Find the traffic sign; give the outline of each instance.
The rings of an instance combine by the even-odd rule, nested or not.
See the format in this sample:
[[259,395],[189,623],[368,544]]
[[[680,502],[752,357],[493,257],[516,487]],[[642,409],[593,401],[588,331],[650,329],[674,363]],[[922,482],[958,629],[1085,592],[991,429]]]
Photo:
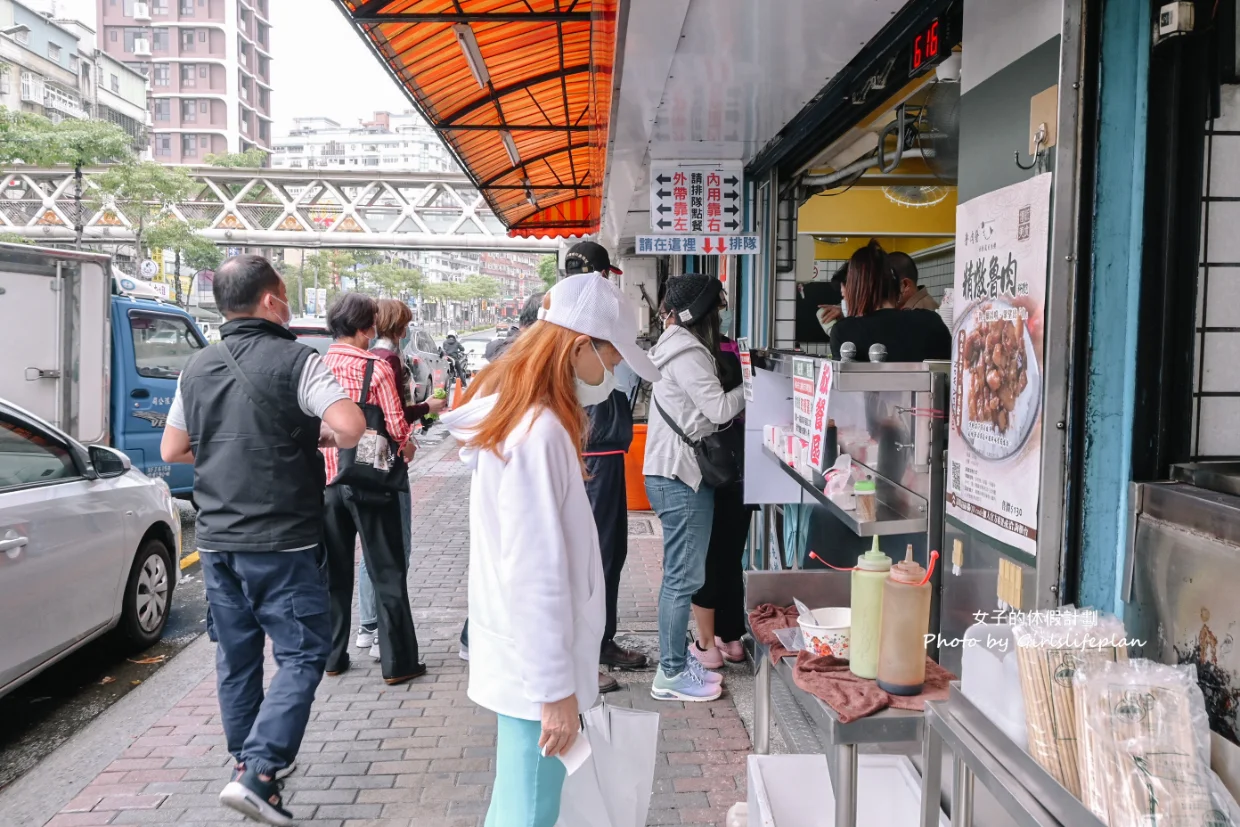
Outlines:
[[743,229],[741,200],[743,179],[742,164],[738,161],[656,161],[651,163],[650,182],[650,210],[652,231],[658,233],[736,233]]
[[636,238],[636,254],[657,255],[669,254],[678,255],[757,255],[760,244],[759,235],[707,235],[699,236],[643,235]]

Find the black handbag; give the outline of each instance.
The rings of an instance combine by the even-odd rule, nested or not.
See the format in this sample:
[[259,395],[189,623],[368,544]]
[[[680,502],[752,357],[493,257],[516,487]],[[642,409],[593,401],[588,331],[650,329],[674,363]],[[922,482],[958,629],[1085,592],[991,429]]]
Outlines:
[[663,409],[652,395],[652,403],[675,434],[693,450],[701,473],[703,483],[713,488],[732,485],[742,480],[742,468],[743,434],[733,423],[699,440],[691,440]]
[[347,486],[359,493],[394,494],[409,488],[407,464],[394,448],[388,433],[383,408],[368,401],[375,360],[370,359],[367,363],[358,403],[365,417],[367,429],[357,447],[338,450],[338,475],[327,484]]

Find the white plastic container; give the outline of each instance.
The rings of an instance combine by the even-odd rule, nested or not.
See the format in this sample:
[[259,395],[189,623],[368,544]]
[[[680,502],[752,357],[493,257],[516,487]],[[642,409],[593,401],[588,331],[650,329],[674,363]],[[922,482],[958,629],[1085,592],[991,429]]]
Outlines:
[[815,622],[811,624],[799,617],[798,624],[801,630],[805,648],[817,656],[832,656],[846,660],[850,658],[851,608],[831,607],[812,610]]
[[965,632],[961,676],[961,692],[1006,735],[1022,749],[1027,749],[1027,736],[1023,695],[1019,674],[1015,635],[1009,625],[978,623]]

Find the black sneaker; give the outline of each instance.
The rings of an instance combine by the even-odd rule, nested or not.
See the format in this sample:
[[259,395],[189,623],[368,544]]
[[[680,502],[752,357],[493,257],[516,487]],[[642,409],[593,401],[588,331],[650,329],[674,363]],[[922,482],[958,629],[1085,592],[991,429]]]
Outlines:
[[[276,781],[281,781],[294,773],[298,765],[295,758],[288,766],[278,770],[274,774]],[[245,769],[244,763],[234,758],[236,762],[232,772],[231,781],[238,781],[244,773]]]
[[284,808],[281,794],[282,780],[263,781],[253,770],[247,768],[243,770],[239,778],[229,782],[219,795],[220,803],[242,814],[252,820],[277,827],[289,827],[294,824],[292,814]]

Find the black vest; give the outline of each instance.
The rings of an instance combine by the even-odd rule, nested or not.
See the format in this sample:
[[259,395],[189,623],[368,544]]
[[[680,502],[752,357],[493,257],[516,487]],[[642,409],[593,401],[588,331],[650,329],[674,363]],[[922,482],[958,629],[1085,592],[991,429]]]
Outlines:
[[195,462],[194,496],[200,511],[196,524],[199,548],[222,552],[256,552],[289,550],[321,543],[325,470],[317,446],[321,420],[306,415],[299,406],[298,389],[302,371],[313,349],[296,341],[295,336],[283,327],[261,319],[240,319],[226,322],[219,331],[238,364],[269,405],[299,432],[295,438],[252,402],[214,346],[191,358],[180,378],[180,391]]

